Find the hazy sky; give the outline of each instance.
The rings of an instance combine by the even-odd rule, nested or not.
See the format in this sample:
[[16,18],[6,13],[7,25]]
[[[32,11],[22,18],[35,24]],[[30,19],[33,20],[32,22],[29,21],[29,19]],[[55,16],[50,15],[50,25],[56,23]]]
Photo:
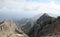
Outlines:
[[56,15],[60,15],[60,0],[0,0],[0,14],[1,12],[7,14],[5,13],[9,13],[13,15],[13,14],[23,16],[21,15],[27,16],[27,17],[31,15],[31,16],[36,15],[40,13],[51,13]]

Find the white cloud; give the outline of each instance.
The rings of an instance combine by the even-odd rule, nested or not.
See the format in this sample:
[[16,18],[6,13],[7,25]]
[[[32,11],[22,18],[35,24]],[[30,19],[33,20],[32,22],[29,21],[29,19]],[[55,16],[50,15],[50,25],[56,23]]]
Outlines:
[[[2,12],[17,12],[30,13],[39,14],[41,12],[46,13],[44,12],[48,13],[51,12],[49,13],[59,14],[60,14],[59,11],[60,13],[60,5],[56,4],[55,1],[50,0],[52,1],[48,0],[51,2],[47,3],[43,3],[33,2],[26,2],[26,0],[21,0],[23,1],[19,0],[18,1],[16,0],[17,1],[13,0],[5,0],[4,2],[4,0],[0,3],[1,5],[0,6],[1,7],[0,10]],[[2,3],[3,4],[1,4],[1,3]],[[55,12],[56,13],[54,13],[54,12]]]

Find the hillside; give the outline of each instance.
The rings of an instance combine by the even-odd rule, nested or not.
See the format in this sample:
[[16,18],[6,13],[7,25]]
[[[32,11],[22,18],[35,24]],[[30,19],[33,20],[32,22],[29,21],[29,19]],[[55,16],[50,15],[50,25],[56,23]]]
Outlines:
[[29,36],[32,37],[59,37],[60,35],[60,17],[56,18],[52,17],[45,13],[45,14],[42,15],[36,22],[36,23],[33,28],[32,32],[30,32]]
[[19,30],[17,26],[13,21],[9,20],[6,20],[1,22],[0,23],[0,37],[28,37],[20,28]]

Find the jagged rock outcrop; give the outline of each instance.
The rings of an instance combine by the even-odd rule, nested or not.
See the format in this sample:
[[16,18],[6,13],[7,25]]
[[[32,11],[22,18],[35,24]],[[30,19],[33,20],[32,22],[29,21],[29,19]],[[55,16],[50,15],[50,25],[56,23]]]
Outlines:
[[[35,25],[34,26],[32,32],[28,35],[31,37],[48,37],[51,33],[51,36],[54,35],[54,30],[55,32],[54,28],[55,30],[54,26],[55,28],[56,18],[52,17],[45,13],[46,14],[44,14],[37,20]],[[56,26],[58,24],[57,22]],[[54,22],[55,22],[55,23],[54,24]]]
[[17,25],[13,22],[10,20],[6,20],[1,22],[0,23],[0,37],[29,37],[20,29],[18,29]]

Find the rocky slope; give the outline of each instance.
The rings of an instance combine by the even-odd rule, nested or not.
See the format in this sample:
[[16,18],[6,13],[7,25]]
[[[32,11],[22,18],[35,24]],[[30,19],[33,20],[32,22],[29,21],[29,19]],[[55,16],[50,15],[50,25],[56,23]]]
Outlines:
[[42,15],[36,22],[36,23],[33,28],[32,32],[30,32],[29,36],[32,37],[57,37],[55,36],[60,35],[60,18],[59,17],[57,18],[52,17],[45,13],[45,14]]
[[1,22],[0,23],[0,37],[28,37],[20,28],[19,30],[15,23],[10,20],[6,20]]

